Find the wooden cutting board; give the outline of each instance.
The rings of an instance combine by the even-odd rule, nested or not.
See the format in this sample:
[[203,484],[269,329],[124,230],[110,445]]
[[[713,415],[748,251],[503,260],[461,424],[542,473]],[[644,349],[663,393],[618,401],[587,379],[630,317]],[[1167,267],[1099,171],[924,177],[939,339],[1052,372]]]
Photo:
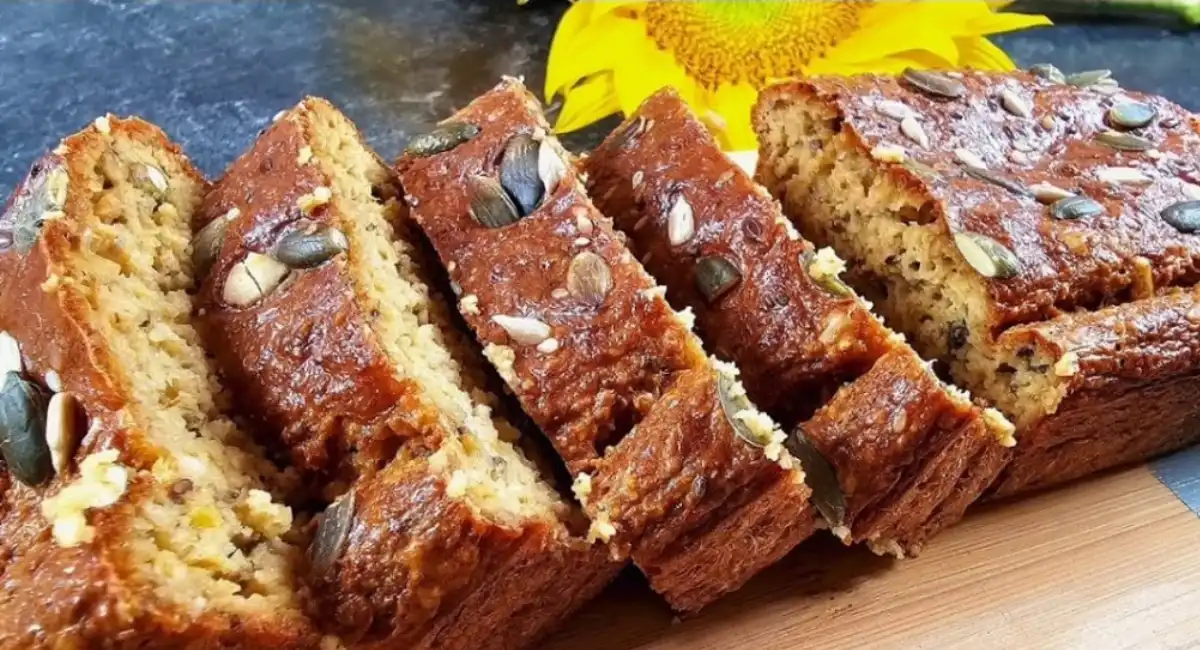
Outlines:
[[687,621],[678,622],[631,569],[543,646],[546,650],[719,649],[724,650],[831,649],[1019,649],[1200,648],[1200,519],[1184,500],[1200,505],[1200,449],[1156,464],[1101,476],[1063,489],[1007,503],[986,505],[932,542],[920,558],[898,562],[876,557],[862,549],[845,549],[826,535],[806,542],[781,563],[756,577],[744,588]]

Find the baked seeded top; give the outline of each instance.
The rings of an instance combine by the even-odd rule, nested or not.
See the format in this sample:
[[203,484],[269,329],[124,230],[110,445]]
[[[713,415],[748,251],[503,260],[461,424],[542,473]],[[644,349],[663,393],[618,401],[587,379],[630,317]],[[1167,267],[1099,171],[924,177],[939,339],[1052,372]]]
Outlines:
[[[1200,124],[1195,116],[1166,100],[1121,89],[1103,70],[1064,76],[1050,66],[1035,66],[1032,73],[934,73],[910,71],[898,77],[870,76],[819,79],[781,87],[767,92],[760,106],[791,94],[813,95],[838,110],[842,130],[887,166],[893,179],[930,198],[911,219],[939,225],[984,282],[992,305],[994,328],[1051,317],[1060,310],[1086,308],[1200,281]],[[1153,288],[1145,290],[1147,269],[1152,274]]]

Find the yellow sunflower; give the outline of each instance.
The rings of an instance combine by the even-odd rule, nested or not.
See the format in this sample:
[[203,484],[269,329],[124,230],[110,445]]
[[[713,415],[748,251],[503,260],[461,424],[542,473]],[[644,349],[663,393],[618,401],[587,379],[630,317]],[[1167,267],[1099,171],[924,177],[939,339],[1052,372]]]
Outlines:
[[708,123],[727,150],[756,147],[748,117],[758,90],[770,83],[801,76],[902,71],[905,67],[1010,69],[1014,66],[1006,54],[986,39],[987,35],[1051,23],[1043,16],[996,13],[1002,2],[935,0],[843,0],[711,2],[680,0],[655,2],[581,1],[570,7],[559,24],[550,50],[545,91],[548,100],[561,95],[564,102],[555,128],[562,133],[578,129],[615,112],[632,113],[642,100],[663,86],[671,85]]

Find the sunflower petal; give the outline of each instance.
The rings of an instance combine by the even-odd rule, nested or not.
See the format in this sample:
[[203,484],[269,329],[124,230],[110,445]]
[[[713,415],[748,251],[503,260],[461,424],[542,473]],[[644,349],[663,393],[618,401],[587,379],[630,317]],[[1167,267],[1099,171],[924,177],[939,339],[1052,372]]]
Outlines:
[[734,85],[723,85],[714,92],[709,92],[703,100],[707,109],[697,111],[702,120],[707,123],[725,150],[757,149],[757,140],[751,124],[751,112],[757,97],[757,91],[753,86],[743,83]]
[[984,37],[965,37],[956,39],[959,49],[958,66],[963,67],[984,70],[991,70],[1006,71],[1014,69],[1015,65],[1005,52]]
[[1024,29],[1032,27],[1049,26],[1053,24],[1048,17],[1040,15],[1009,13],[992,13],[988,13],[970,21],[968,27],[974,35],[982,36]]
[[[557,94],[565,92],[576,83],[596,73],[613,70],[621,52],[632,43],[645,39],[644,29],[638,22],[621,18],[613,14],[607,14],[570,36],[560,36],[561,30],[557,32],[552,42],[548,59],[545,89],[546,100],[550,100]],[[580,2],[569,9],[568,13],[578,10],[586,5]]]
[[614,72],[614,79],[621,110],[627,115],[632,114],[645,99],[660,89],[667,86],[674,87],[684,101],[690,103],[696,94],[696,85],[683,68],[678,65],[672,55],[658,48],[650,41],[646,40],[634,47],[626,48],[623,59]]
[[554,127],[556,132],[565,133],[577,130],[600,120],[620,110],[612,74],[602,73],[584,81],[567,92],[563,105]]

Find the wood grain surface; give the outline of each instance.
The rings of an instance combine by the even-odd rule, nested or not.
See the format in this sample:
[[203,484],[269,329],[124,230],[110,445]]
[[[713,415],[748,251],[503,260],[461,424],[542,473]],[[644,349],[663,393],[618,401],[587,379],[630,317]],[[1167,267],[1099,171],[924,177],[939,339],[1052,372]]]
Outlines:
[[736,593],[690,620],[678,622],[631,569],[542,647],[546,650],[718,649],[727,650],[774,650],[788,648],[1021,649],[1200,648],[1200,519],[1145,467],[1100,477],[1053,492],[983,508],[935,540],[918,559],[898,562],[875,557],[862,549],[844,549],[826,536],[810,541]]

